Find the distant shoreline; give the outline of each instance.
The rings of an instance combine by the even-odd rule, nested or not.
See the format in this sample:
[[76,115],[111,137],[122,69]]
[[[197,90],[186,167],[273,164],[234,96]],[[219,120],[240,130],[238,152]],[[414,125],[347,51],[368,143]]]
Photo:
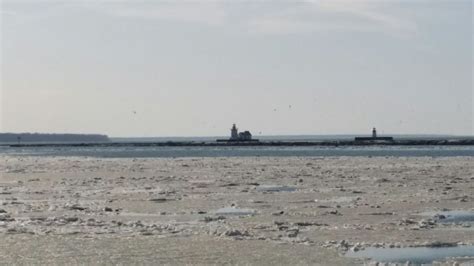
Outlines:
[[357,141],[351,140],[329,141],[270,141],[248,142],[208,142],[186,141],[147,142],[100,142],[92,143],[88,142],[78,143],[46,143],[0,144],[1,146],[18,147],[239,147],[243,146],[264,147],[272,147],[313,146],[385,146],[474,146],[474,139],[402,139],[404,140],[384,141]]
[[109,142],[110,140],[108,136],[99,134],[58,134],[36,133],[0,133],[0,143],[15,143],[19,144],[24,143],[36,143],[41,142],[45,143],[70,142],[82,143],[87,142]]

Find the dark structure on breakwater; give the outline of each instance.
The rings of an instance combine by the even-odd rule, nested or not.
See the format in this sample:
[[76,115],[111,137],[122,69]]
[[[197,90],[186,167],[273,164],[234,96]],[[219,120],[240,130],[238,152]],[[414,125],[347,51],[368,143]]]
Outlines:
[[228,139],[218,139],[217,142],[259,142],[259,140],[257,139],[252,139],[252,133],[251,135],[250,131],[238,132],[238,130],[235,123],[233,126],[231,129],[231,137]]
[[378,141],[387,141],[392,142],[394,141],[393,137],[378,137],[377,135],[377,131],[375,127],[374,127],[372,131],[372,137],[355,137],[355,142],[362,142],[373,141],[371,142]]

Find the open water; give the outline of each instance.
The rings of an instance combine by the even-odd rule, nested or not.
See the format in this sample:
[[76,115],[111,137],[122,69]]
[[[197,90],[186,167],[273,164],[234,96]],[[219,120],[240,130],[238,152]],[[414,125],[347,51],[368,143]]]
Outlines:
[[342,156],[383,157],[442,157],[465,156],[474,157],[474,146],[355,146],[333,147],[319,147],[315,146],[309,147],[200,147],[136,147],[132,146],[114,147],[26,147],[17,148],[6,146],[0,146],[0,155],[35,156],[72,156],[87,157],[110,158],[168,158],[191,157],[253,157],[257,156],[288,157],[298,156],[311,157],[333,157]]

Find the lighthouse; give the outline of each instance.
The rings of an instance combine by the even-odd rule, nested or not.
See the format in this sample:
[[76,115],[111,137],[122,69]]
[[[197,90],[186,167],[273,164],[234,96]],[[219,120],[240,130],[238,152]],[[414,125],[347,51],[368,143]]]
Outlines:
[[374,127],[372,131],[372,138],[375,138],[373,139],[377,138],[377,131],[375,127]]
[[372,132],[372,136],[370,137],[355,137],[355,142],[362,142],[375,143],[379,143],[379,141],[384,141],[393,142],[393,137],[381,137],[377,136],[377,129],[374,127],[373,126]]
[[229,139],[217,139],[217,142],[234,142],[238,143],[243,142],[257,142],[260,140],[256,139],[252,139],[252,135],[250,132],[250,131],[239,132],[237,127],[234,123],[231,129],[231,135]]
[[239,139],[238,130],[235,123],[234,125],[233,123],[233,127],[231,129],[231,140],[237,140]]

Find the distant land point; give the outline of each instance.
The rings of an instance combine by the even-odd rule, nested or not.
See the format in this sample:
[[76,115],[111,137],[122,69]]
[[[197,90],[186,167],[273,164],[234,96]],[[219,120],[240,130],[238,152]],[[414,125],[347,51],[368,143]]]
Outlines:
[[51,143],[80,142],[109,142],[110,140],[107,135],[93,134],[56,134],[34,133],[0,133],[0,143],[15,143],[19,144],[26,143]]

